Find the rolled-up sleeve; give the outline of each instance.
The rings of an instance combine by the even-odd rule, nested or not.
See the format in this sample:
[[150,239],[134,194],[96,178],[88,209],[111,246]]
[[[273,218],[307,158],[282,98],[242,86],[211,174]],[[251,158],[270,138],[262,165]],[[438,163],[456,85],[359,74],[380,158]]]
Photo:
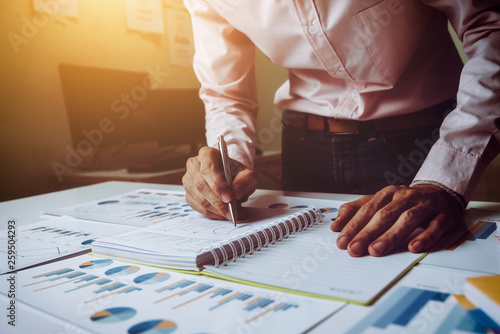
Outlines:
[[207,144],[212,147],[217,147],[217,137],[223,134],[227,143],[230,157],[243,163],[248,167],[252,168],[255,148],[256,117],[258,108],[254,61],[254,44],[242,33],[233,27],[215,10],[203,0],[184,0],[185,5],[191,15],[194,36],[195,52],[193,63],[195,73],[201,84],[200,96],[205,105],[206,113],[206,130]]
[[433,181],[441,184],[463,196],[466,201],[470,200],[472,194],[484,169],[499,152],[500,141],[500,8],[497,1],[480,0],[474,1],[439,0],[430,1],[423,2],[446,13],[452,25],[463,44],[464,51],[469,58],[462,71],[459,88],[457,95],[457,107],[445,119],[441,127],[439,139],[430,151],[428,156],[415,178],[415,181]]

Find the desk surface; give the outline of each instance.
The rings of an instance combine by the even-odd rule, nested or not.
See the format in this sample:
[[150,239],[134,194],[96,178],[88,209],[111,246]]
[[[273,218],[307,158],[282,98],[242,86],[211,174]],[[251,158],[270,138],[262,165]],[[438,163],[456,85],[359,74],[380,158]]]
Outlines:
[[[109,197],[142,188],[166,190],[183,190],[183,187],[178,185],[166,185],[135,182],[129,182],[111,181],[88,186],[81,187],[14,200],[2,202],[0,204],[0,217],[4,222],[8,219],[15,218],[21,226],[38,221],[42,210],[48,210],[78,204]],[[256,190],[257,195],[267,194],[293,196],[346,201],[354,200],[360,197],[360,195],[330,194],[322,193],[287,192],[272,190]],[[500,203],[490,202],[476,202],[469,203],[468,208],[473,208],[500,211]]]
[[[20,226],[40,221],[40,211],[54,209],[66,206],[80,204],[125,193],[136,189],[143,188],[165,190],[183,190],[182,186],[127,182],[114,182],[114,181],[41,195],[0,203],[0,215],[3,222],[14,217]],[[353,200],[361,197],[356,195],[313,193],[288,192],[265,190],[257,190],[256,194],[261,195],[268,194],[305,197],[345,201]],[[333,316],[324,323],[313,330],[312,333],[330,333],[332,328],[339,328],[340,325],[338,317]],[[491,210],[500,212],[500,203],[484,202],[471,202],[468,208]],[[369,309],[363,309],[359,306],[349,304],[349,308],[342,310],[346,315],[361,314],[367,313]],[[43,321],[44,314],[30,314],[33,317],[32,321]],[[63,322],[59,324],[55,324],[53,330],[59,330],[68,325]],[[22,319],[24,324],[28,323],[26,319]],[[5,325],[3,320],[0,325]]]

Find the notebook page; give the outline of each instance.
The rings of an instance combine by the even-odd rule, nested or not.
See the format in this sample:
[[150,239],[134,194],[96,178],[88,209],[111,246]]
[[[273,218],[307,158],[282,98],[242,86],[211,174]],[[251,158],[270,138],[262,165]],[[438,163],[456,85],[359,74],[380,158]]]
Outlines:
[[111,238],[101,239],[93,245],[93,251],[103,245],[111,246],[133,250],[164,254],[177,255],[192,255],[204,248],[216,245],[220,243],[276,221],[277,220],[293,213],[288,210],[285,212],[281,210],[273,210],[261,208],[251,208],[249,220],[242,221],[235,227],[230,222],[210,219],[198,214],[158,223],[145,228]]
[[346,252],[337,248],[335,241],[339,233],[335,233],[330,231],[328,222],[323,222],[291,237],[222,267],[206,266],[205,271],[224,276],[281,288],[326,296],[359,303],[368,303],[389,284],[398,277],[422,255],[407,252],[378,258],[368,256],[359,258],[352,258]]

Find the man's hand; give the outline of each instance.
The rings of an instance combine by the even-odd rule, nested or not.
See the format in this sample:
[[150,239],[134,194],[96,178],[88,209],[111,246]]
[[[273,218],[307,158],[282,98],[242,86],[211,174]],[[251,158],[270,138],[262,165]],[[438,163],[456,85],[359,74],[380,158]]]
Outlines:
[[[182,180],[186,193],[186,202],[194,209],[207,217],[215,219],[226,219],[231,220],[227,203],[228,203],[234,198],[240,203],[246,200],[255,191],[257,183],[257,177],[254,172],[235,160],[230,159],[230,167],[233,178],[232,187],[229,187],[225,179],[219,151],[215,148],[203,147],[199,152],[198,156],[188,159],[187,164],[187,170]],[[245,212],[241,212],[241,206],[239,206],[238,215],[244,219]]]
[[407,243],[407,248],[410,252],[417,253],[431,250],[449,232],[460,225],[462,218],[460,206],[453,197],[441,188],[431,185],[418,185],[413,187],[399,186],[390,186],[386,187],[374,195],[365,196],[355,201],[340,206],[338,217],[331,226],[332,231],[341,232],[337,240],[337,246],[341,249],[346,249],[351,256],[362,256],[368,254],[375,256],[382,256],[390,253],[403,242]]

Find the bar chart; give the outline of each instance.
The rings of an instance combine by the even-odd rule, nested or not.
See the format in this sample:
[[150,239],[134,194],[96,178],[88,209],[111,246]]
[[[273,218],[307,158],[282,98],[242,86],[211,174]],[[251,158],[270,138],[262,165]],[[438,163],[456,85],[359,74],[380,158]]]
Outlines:
[[478,326],[475,320],[469,316],[466,310],[456,303],[451,302],[452,298],[450,294],[411,287],[401,286],[387,299],[372,312],[356,325],[348,331],[349,334],[370,333],[384,333],[419,332],[451,333],[454,331],[465,333],[486,333],[486,330]]
[[[22,301],[36,308],[45,310],[56,317],[63,317],[68,321],[91,331],[102,332],[112,323],[115,331],[133,333],[212,332],[235,332],[238,327],[259,328],[259,332],[274,333],[283,329],[287,332],[310,323],[310,319],[322,319],[345,304],[343,303],[302,297],[248,286],[201,276],[191,275],[139,265],[133,265],[118,261],[94,257],[87,254],[39,267],[25,270],[19,273],[19,285],[23,290]],[[222,317],[231,320],[222,322],[216,320]],[[192,321],[195,314],[197,321]]]
[[194,213],[185,200],[185,194],[178,192],[164,192],[155,190],[142,189],[110,198],[109,198],[80,205],[67,207],[46,212],[55,215],[65,215],[76,218],[111,223],[142,227],[180,217],[186,217]]

